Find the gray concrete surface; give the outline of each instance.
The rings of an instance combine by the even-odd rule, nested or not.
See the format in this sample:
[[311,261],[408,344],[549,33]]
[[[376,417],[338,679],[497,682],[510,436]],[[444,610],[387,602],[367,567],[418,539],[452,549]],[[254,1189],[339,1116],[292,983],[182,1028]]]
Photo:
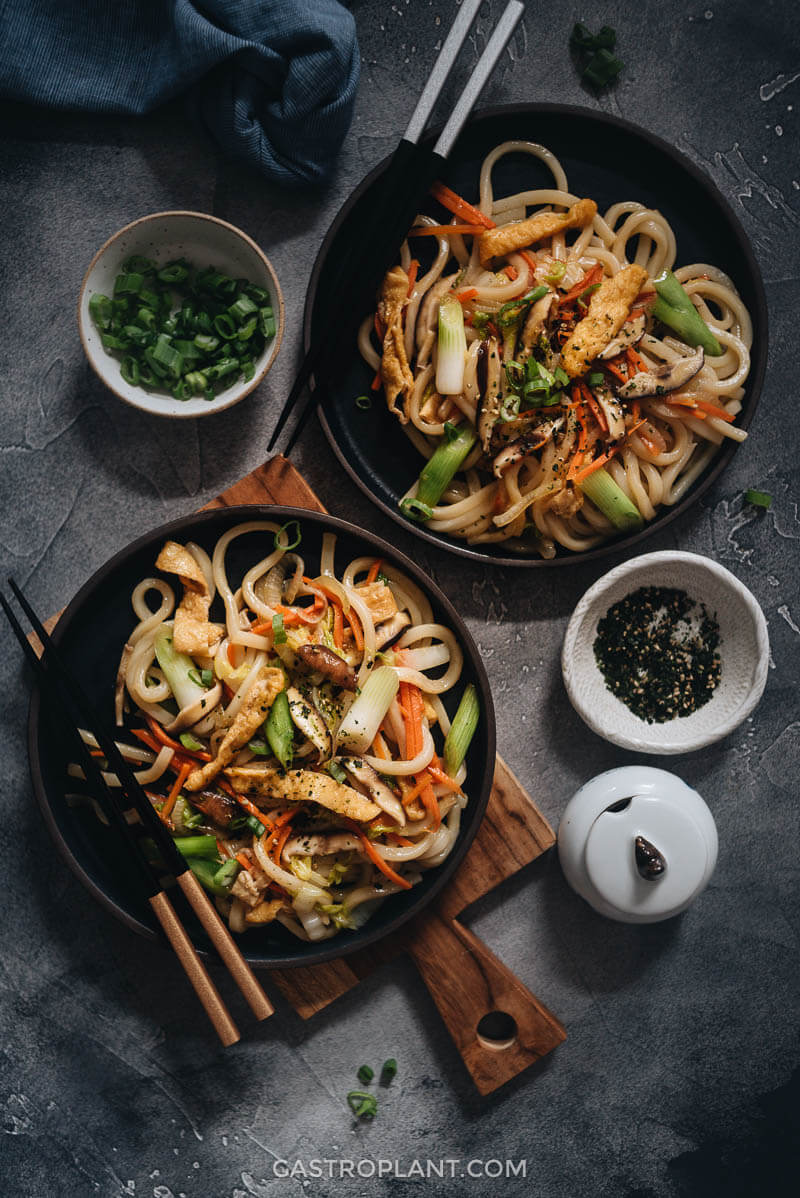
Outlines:
[[[474,908],[469,923],[566,1022],[570,1039],[546,1062],[491,1098],[479,1100],[411,964],[400,961],[305,1027],[286,1007],[231,1051],[217,1050],[169,954],[136,938],[96,905],[55,854],[32,799],[24,742],[27,679],[5,631],[0,667],[5,744],[0,763],[4,876],[0,978],[0,1193],[6,1198],[221,1198],[439,1194],[603,1198],[784,1194],[797,1167],[798,663],[797,361],[800,54],[795,9],[788,1],[585,3],[578,9],[532,4],[483,102],[557,99],[622,114],[670,140],[706,170],[737,210],[759,257],[770,301],[770,371],[749,442],[700,505],[650,543],[707,553],[729,567],[757,596],[769,620],[773,664],[764,698],[754,717],[721,744],[670,763],[707,798],[719,826],[721,858],[710,888],[682,918],[647,928],[605,922],[568,890],[552,855]],[[456,6],[453,0],[356,0],[364,70],[356,114],[333,184],[322,194],[289,196],[222,161],[177,106],[140,121],[2,109],[0,536],[4,571],[13,570],[41,611],[57,610],[111,553],[146,529],[195,507],[263,460],[265,441],[297,360],[306,277],[328,223],[353,186],[397,139]],[[285,290],[288,318],[286,342],[269,380],[246,404],[195,423],[164,423],[128,409],[100,386],[84,362],[73,319],[78,285],[94,249],[119,226],[145,212],[180,207],[208,210],[248,230],[272,256]],[[484,569],[421,546],[388,522],[343,476],[315,423],[304,434],[296,459],[331,510],[386,534],[417,557],[460,605],[485,655],[499,711],[499,747],[555,825],[572,791],[594,773],[632,759],[591,735],[571,711],[559,678],[559,648],[569,611],[603,565],[543,575]],[[616,90],[598,101],[581,88],[566,50],[574,19],[615,25],[626,70]],[[358,1063],[381,1060],[392,1051],[401,1067],[373,1125],[354,1126],[344,1100]],[[280,1179],[274,1161],[311,1161],[398,1161],[400,1177],[339,1177]],[[526,1175],[499,1180],[458,1176],[469,1160],[525,1162]],[[459,1158],[453,1180],[403,1178],[415,1161]],[[771,491],[774,507],[762,517],[742,507],[748,485]],[[465,59],[473,62],[501,0],[490,0]]]

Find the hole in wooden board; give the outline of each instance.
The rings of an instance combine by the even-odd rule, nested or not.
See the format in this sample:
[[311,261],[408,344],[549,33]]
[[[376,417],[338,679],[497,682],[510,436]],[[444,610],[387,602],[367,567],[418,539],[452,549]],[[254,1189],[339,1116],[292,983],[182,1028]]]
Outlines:
[[515,1019],[509,1013],[499,1010],[495,1010],[484,1015],[478,1023],[476,1031],[479,1042],[486,1048],[497,1050],[507,1049],[515,1043],[517,1036],[517,1025]]

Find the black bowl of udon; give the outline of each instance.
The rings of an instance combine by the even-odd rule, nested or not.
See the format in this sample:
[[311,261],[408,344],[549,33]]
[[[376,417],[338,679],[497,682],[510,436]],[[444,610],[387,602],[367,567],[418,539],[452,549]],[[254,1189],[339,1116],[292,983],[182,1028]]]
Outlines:
[[[172,832],[196,857],[192,866],[238,934],[243,954],[254,966],[281,967],[322,962],[364,947],[417,915],[440,892],[465,856],[486,808],[494,771],[495,731],[491,693],[478,650],[451,602],[412,562],[376,536],[327,515],[277,505],[214,510],[173,521],[136,540],[93,574],[60,617],[53,637],[112,730],[117,705],[124,724],[115,731],[117,740],[139,753],[131,761]],[[157,932],[127,846],[113,825],[102,823],[74,767],[75,748],[36,690],[29,716],[29,751],[34,789],[48,828],[69,866],[94,897],[131,929],[153,939]],[[203,931],[187,914],[187,926],[198,949],[208,948]]]
[[[767,316],[763,284],[751,247],[732,209],[707,177],[677,150],[646,130],[603,113],[565,106],[530,103],[487,110],[472,117],[447,164],[444,184],[473,207],[471,211],[440,195],[423,200],[415,232],[396,259],[398,290],[387,287],[374,313],[367,314],[356,346],[342,356],[318,413],[329,443],[352,478],[388,515],[441,548],[482,561],[511,566],[561,566],[631,549],[694,504],[729,463],[752,418],[767,366]],[[326,289],[370,206],[387,158],[359,185],[337,216],[322,246],[310,282],[305,311],[305,344],[329,301]],[[624,323],[603,347],[611,353],[578,372],[565,350],[579,341],[577,325],[586,315],[606,319],[605,284],[641,265],[646,282],[633,281]],[[695,345],[653,316],[653,281],[666,267],[675,271],[679,301],[690,295],[715,334],[699,360]],[[461,300],[468,348],[461,392],[439,388],[437,309],[444,292]],[[548,208],[576,217],[542,239],[506,250],[475,223],[527,222]],[[422,467],[459,430],[466,433],[464,462],[440,498],[435,485],[421,506]],[[479,187],[481,167],[500,144],[525,140],[546,147],[559,161],[514,148],[498,157],[487,183]],[[541,288],[548,294],[524,307],[509,350],[497,313]],[[678,364],[676,390],[665,395],[657,378],[643,399],[634,398],[650,376]],[[472,233],[431,235],[423,230],[448,222]],[[572,208],[580,198],[597,204],[588,219]],[[500,356],[499,384],[490,379],[491,362]],[[387,335],[393,347],[387,373]],[[530,191],[525,203],[510,198]]]

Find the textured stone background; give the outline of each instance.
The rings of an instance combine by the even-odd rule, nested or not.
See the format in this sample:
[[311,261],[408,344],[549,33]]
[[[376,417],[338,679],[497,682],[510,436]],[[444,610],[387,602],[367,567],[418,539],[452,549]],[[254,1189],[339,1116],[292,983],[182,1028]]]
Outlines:
[[[3,918],[0,1191],[9,1198],[86,1195],[192,1198],[463,1193],[624,1198],[783,1194],[797,1165],[798,665],[797,362],[800,52],[794,6],[787,1],[586,3],[579,8],[532,4],[483,101],[562,100],[622,114],[673,142],[709,173],[739,214],[759,257],[770,302],[771,344],[768,378],[750,440],[715,488],[688,514],[649,544],[706,552],[729,567],[756,594],[769,620],[773,669],[757,714],[721,745],[668,763],[707,798],[720,828],[720,862],[709,889],[686,915],[661,926],[627,927],[602,920],[567,889],[552,855],[475,907],[468,922],[566,1022],[570,1038],[549,1060],[487,1101],[478,1099],[412,966],[400,961],[306,1027],[285,1008],[230,1052],[217,1050],[169,954],[136,938],[96,905],[55,854],[31,796],[24,741],[27,679],[7,638],[0,661],[5,743],[2,759]],[[296,365],[305,281],[328,222],[355,184],[398,138],[456,7],[454,0],[354,0],[364,66],[356,116],[333,183],[325,193],[290,197],[222,161],[177,106],[140,121],[3,109],[0,541],[3,559],[42,611],[58,609],[105,559],[141,531],[192,509],[263,460],[266,436]],[[157,421],[123,406],[96,381],[83,359],[73,319],[78,286],[93,251],[115,230],[140,214],[167,208],[205,209],[246,229],[272,257],[285,290],[289,327],[279,362],[262,388],[239,408],[192,423]],[[300,443],[296,459],[331,510],[386,534],[415,555],[460,605],[487,659],[498,708],[500,749],[555,824],[572,792],[595,772],[632,760],[586,731],[567,704],[559,676],[559,649],[568,613],[603,565],[543,575],[483,569],[419,545],[383,518],[343,476],[314,423]],[[406,1170],[415,1156],[526,1160],[527,1181],[279,1181],[271,1174],[274,1159],[396,1158]],[[566,51],[574,19],[615,25],[626,70],[615,92],[598,101],[581,88]],[[361,1060],[380,1061],[392,1050],[401,1069],[374,1125],[354,1127],[343,1099]],[[464,57],[474,62],[501,0],[490,0]],[[774,507],[762,517],[742,507],[748,485],[771,491]]]

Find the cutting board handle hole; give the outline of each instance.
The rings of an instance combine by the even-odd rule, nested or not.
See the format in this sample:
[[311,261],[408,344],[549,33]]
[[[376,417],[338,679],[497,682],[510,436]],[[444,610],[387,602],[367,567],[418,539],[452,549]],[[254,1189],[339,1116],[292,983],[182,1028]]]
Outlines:
[[483,1047],[496,1050],[503,1050],[511,1047],[516,1042],[518,1029],[516,1021],[509,1013],[499,1010],[494,1010],[484,1015],[478,1023],[476,1031],[478,1040]]

